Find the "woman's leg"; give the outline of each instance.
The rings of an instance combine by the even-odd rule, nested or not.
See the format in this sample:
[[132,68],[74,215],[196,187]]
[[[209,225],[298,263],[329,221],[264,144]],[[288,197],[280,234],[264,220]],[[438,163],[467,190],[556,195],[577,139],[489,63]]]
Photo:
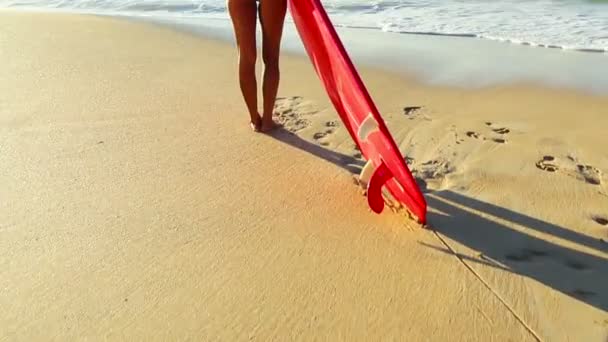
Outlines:
[[257,106],[257,87],[255,71],[255,67],[257,55],[256,40],[256,19],[257,21],[256,2],[253,0],[228,0],[227,2],[229,13],[232,20],[238,50],[239,76],[240,87],[251,118],[252,127],[256,130],[260,129],[261,125],[261,120]]
[[262,33],[263,43],[262,50],[264,66],[263,83],[263,107],[262,130],[270,130],[273,126],[272,117],[280,80],[279,59],[282,34],[287,7],[287,0],[261,0],[259,8],[260,20],[262,28]]

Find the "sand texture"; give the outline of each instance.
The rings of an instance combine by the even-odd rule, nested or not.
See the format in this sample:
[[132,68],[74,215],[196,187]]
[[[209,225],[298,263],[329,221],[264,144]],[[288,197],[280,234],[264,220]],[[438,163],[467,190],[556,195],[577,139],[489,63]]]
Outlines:
[[352,177],[364,163],[327,99],[308,59],[285,55],[276,119],[285,126],[269,136],[251,132],[236,81],[236,56],[233,46],[146,24],[88,16],[2,12],[0,20],[0,341],[139,340],[276,341],[297,340],[349,341],[368,340],[457,341],[605,341],[608,336],[608,134],[608,99],[565,90],[516,85],[471,91],[426,86],[411,79],[362,67],[361,74],[412,170],[424,188],[430,210],[427,230],[398,213],[372,214]]

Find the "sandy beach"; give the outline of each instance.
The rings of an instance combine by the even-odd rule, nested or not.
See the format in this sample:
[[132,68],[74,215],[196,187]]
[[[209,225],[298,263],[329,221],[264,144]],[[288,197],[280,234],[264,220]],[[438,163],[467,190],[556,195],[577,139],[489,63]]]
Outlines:
[[252,133],[237,85],[234,46],[156,25],[95,16],[1,11],[0,16],[0,254],[0,341],[142,340],[255,341],[318,340],[336,341],[381,340],[436,341],[606,341],[608,337],[608,164],[608,97],[567,89],[514,84],[472,90],[426,85],[413,78],[361,66],[360,73],[429,202],[429,226],[421,227],[401,213],[373,214],[352,177],[365,164],[332,108],[307,58],[285,53],[276,118],[284,127],[270,135]]

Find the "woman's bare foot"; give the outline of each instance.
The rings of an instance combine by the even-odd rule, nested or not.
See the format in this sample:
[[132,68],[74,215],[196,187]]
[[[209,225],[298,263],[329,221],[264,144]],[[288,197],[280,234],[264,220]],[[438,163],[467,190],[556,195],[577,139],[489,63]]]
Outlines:
[[251,127],[254,132],[260,132],[262,128],[262,120],[260,115],[258,114],[257,116],[251,119],[250,124]]
[[279,124],[275,123],[272,119],[268,120],[262,120],[261,129],[261,131],[265,133],[271,131],[279,126],[277,125]]

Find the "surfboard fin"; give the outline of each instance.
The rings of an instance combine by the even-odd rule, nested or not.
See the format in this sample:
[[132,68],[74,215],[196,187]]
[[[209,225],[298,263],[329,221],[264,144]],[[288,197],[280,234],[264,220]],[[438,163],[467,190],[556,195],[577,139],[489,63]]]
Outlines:
[[379,214],[383,211],[385,204],[382,192],[382,188],[387,181],[393,177],[390,171],[383,161],[380,166],[375,169],[368,183],[367,188],[367,197],[369,206],[375,213]]

